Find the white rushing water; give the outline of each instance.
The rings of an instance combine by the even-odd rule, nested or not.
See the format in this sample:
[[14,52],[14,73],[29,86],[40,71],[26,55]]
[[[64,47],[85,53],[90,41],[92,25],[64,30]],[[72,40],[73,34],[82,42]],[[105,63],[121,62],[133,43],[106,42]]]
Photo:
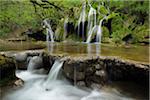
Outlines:
[[58,79],[58,75],[63,64],[63,61],[56,60],[51,69],[48,75],[48,77],[46,81],[46,84],[48,84],[52,81],[54,81]]
[[65,39],[67,35],[68,22],[68,18],[69,17],[65,18],[64,25],[64,33],[63,38],[65,41]]
[[[8,93],[3,100],[129,100],[129,98],[121,96],[122,95],[117,92],[113,91],[111,92],[102,90],[98,91],[94,90],[83,90],[73,86],[66,80],[65,79],[61,79],[61,80],[57,78],[59,74],[61,68],[63,64],[63,61],[56,60],[49,73],[48,76],[46,75],[39,74],[33,73],[30,71],[21,71],[19,72],[17,71],[16,75],[24,81],[25,83],[23,87],[17,90],[16,90],[9,92]],[[45,84],[46,82],[46,86],[45,88]]]
[[103,20],[107,18],[106,16],[104,17],[100,20],[99,25],[95,25],[94,27],[90,29],[88,34],[89,34],[87,39],[86,42],[86,43],[90,43],[93,35],[95,32],[96,31],[97,31],[96,34],[96,43],[101,43],[102,31],[102,24]]
[[90,43],[91,40],[94,33],[96,33],[96,31],[98,27],[96,24],[90,31],[89,29],[89,34],[87,39],[86,42],[86,43]]
[[[88,14],[88,37],[90,34],[90,29],[91,31],[93,27],[96,26],[96,11],[89,3],[90,9],[90,10]],[[93,25],[93,23],[94,23],[94,24]]]
[[43,24],[44,29],[46,26],[46,38],[47,44],[48,46],[47,45],[49,51],[49,42],[54,42],[54,32],[52,30],[50,23],[48,19],[45,19],[43,22],[44,26]]
[[102,18],[99,23],[96,36],[96,41],[97,43],[101,43],[102,31],[102,24],[103,20],[107,18],[106,16]]

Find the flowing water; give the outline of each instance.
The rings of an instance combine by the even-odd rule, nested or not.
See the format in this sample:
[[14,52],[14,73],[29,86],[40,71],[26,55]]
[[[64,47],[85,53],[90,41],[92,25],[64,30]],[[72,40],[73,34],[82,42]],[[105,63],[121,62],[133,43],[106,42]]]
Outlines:
[[[92,30],[92,27],[96,26],[96,11],[89,3],[90,9],[88,16],[88,35],[90,35],[90,30]],[[93,25],[93,23],[94,23],[94,24]]]
[[97,27],[99,26],[95,25],[92,29],[89,30],[89,34],[87,39],[86,42],[86,43],[90,43],[91,40],[94,33],[96,33]]
[[53,42],[54,42],[54,32],[53,32],[51,27],[50,22],[47,22],[50,20],[46,19],[42,22],[44,23],[43,27],[46,27],[46,33],[47,31],[46,38],[48,44],[50,42],[48,41]]
[[[106,20],[106,16],[100,20],[99,25],[95,25],[93,28],[89,28],[88,39],[87,37],[86,43],[90,43],[93,37],[92,37],[95,32],[96,34],[96,43],[100,43],[101,44],[102,30],[102,23],[105,18]],[[96,33],[96,31],[97,31],[97,32]]]
[[67,35],[68,22],[68,18],[65,18],[64,25],[64,32],[63,39],[65,39]]
[[96,37],[96,42],[101,43],[102,31],[102,23],[105,18],[106,20],[106,15],[104,18],[100,20],[100,22],[98,26]]
[[8,92],[2,100],[132,100],[131,98],[120,93],[116,90],[112,89],[107,90],[109,89],[94,90],[86,89],[84,90],[77,87],[73,86],[65,79],[58,79],[57,76],[62,74],[58,74],[60,71],[64,61],[56,60],[51,69],[48,75],[38,74],[34,73],[31,71],[18,71],[16,72],[16,76],[20,78],[25,82],[24,87],[21,88],[17,90],[15,90]]

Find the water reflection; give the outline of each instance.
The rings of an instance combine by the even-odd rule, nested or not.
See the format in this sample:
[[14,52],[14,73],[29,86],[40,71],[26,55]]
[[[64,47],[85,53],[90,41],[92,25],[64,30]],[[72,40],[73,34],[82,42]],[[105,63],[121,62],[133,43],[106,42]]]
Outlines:
[[91,51],[92,47],[91,49],[91,44],[87,44],[87,53],[89,57],[90,57],[92,53]]
[[100,44],[99,43],[94,45],[96,45],[96,56],[100,56],[99,55],[101,51]]
[[[100,44],[96,44],[92,43],[88,44],[84,43],[49,43],[49,45],[48,50],[50,54],[58,54],[56,55],[61,54],[71,56],[86,56],[90,57],[95,56],[93,57],[100,56],[115,56],[120,57],[124,59],[126,59],[138,61],[145,62],[149,62],[149,47],[147,46],[133,46],[129,48],[123,47],[119,47],[110,45]],[[139,55],[140,53],[140,57]]]
[[[50,42],[49,41],[47,45],[49,46],[47,47],[48,49],[49,54],[52,54],[54,49],[54,43]],[[57,48],[56,47],[56,49],[57,49]]]

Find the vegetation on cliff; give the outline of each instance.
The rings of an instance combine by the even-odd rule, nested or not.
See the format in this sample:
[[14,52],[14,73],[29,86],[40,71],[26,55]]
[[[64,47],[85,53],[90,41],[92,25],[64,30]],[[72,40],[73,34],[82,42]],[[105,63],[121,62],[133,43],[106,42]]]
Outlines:
[[[4,0],[0,1],[0,13],[1,11],[0,18],[0,36],[1,38],[13,36],[16,37],[20,37],[22,32],[23,33],[29,29],[38,29],[42,28],[42,24],[41,26],[42,21],[46,18],[50,19],[51,23],[52,29],[55,33],[55,38],[59,41],[63,40],[64,29],[64,23],[66,19],[68,19],[68,23],[71,23],[74,27],[73,31],[67,34],[69,39],[70,38],[75,38],[77,24],[79,19],[82,8],[82,5],[84,1],[76,0],[23,0],[19,1],[13,0]],[[102,15],[108,15],[107,19],[103,22],[103,33],[102,42],[108,42],[110,41],[116,43],[120,43],[124,42],[131,43],[148,42],[149,34],[149,2],[147,1],[118,1],[112,0],[108,1],[102,0],[90,0],[85,2],[87,3],[86,7],[86,13],[88,14],[90,8],[88,5],[89,1],[93,8],[97,9],[97,18],[98,20],[102,18]],[[45,31],[42,32],[45,34]],[[88,20],[87,17],[86,20]]]

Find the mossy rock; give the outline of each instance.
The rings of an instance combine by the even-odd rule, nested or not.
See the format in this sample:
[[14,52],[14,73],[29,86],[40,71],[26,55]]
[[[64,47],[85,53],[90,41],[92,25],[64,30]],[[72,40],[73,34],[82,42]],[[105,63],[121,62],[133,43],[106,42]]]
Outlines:
[[15,72],[16,66],[15,68],[15,63],[13,59],[14,58],[10,58],[3,56],[5,55],[0,55],[0,86],[8,85],[6,84],[10,82],[15,79],[16,79]]

